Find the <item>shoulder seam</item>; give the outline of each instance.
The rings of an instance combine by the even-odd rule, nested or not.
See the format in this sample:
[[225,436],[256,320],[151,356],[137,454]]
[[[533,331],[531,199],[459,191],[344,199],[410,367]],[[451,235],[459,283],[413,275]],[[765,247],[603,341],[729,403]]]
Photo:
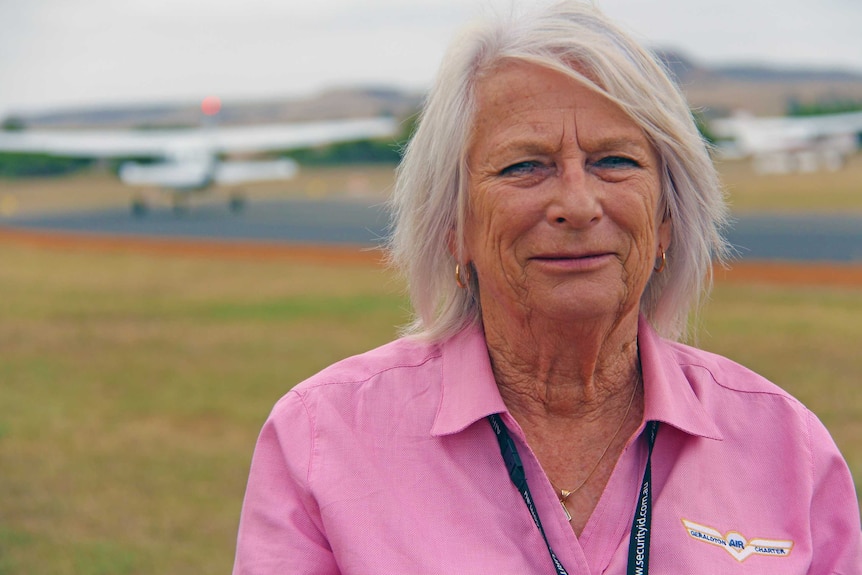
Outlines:
[[[430,354],[420,361],[412,363],[401,363],[385,367],[371,373],[360,379],[312,381],[310,381],[321,374],[319,373],[306,380],[308,388],[315,388],[333,385],[344,385],[364,383],[380,375],[393,370],[405,368],[414,368],[422,366],[432,360],[442,356],[439,352]],[[295,388],[290,391],[295,391],[298,395],[302,395],[309,389],[297,390]]]
[[[710,368],[700,363],[680,362],[680,367],[692,367],[702,369],[708,373],[715,384],[726,390],[751,395],[766,395],[780,398],[785,400],[806,412],[810,411],[797,399],[779,387],[778,391],[764,390],[748,390],[735,388],[724,383],[718,379]],[[743,366],[739,366],[749,371],[764,381],[768,382],[773,385],[777,385],[761,375],[748,369]]]
[[812,421],[815,416],[809,409],[805,421],[806,426],[805,429],[807,444],[808,457],[810,466],[809,470],[812,486],[814,483],[814,479],[816,476],[816,472],[815,451],[813,442],[812,425]]
[[310,490],[311,484],[311,478],[313,463],[316,451],[316,439],[317,435],[316,430],[316,422],[311,411],[306,403],[305,398],[299,391],[292,390],[287,394],[295,393],[307,416],[310,428],[310,440],[308,464],[305,481],[306,481],[306,488]]

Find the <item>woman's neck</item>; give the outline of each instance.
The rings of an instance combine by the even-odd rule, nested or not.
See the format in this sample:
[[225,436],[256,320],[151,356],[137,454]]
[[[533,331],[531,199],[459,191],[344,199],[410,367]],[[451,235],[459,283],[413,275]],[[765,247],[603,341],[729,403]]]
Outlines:
[[535,317],[528,325],[514,325],[510,317],[504,322],[494,322],[492,318],[486,318],[484,329],[493,371],[503,399],[512,414],[530,418],[554,418],[593,419],[615,410],[618,403],[628,399],[633,382],[639,379],[637,343],[637,316],[626,321],[588,322],[572,322],[550,321],[543,325],[536,325]]

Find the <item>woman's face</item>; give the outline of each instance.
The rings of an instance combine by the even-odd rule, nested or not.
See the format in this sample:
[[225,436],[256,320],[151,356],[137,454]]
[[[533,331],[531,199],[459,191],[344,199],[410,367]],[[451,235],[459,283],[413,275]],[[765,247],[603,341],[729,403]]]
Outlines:
[[608,317],[637,316],[639,299],[652,271],[660,242],[667,249],[670,238],[670,221],[659,221],[658,208],[660,181],[657,154],[639,127],[613,103],[558,72],[525,63],[506,63],[477,84],[478,110],[468,154],[469,209],[465,227],[465,249],[458,261],[472,262],[477,276],[485,321],[493,317],[523,317],[538,313],[561,320],[604,316]]

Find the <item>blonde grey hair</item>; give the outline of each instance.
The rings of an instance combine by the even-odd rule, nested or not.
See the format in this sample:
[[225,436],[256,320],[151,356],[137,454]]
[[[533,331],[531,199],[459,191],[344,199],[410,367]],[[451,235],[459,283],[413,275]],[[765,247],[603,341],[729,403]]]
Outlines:
[[572,0],[555,3],[532,14],[499,18],[467,29],[448,51],[420,115],[418,126],[399,165],[392,201],[393,227],[388,246],[392,264],[404,274],[415,315],[406,333],[433,341],[442,340],[482,318],[475,273],[464,290],[457,285],[454,271],[463,242],[463,225],[468,206],[467,153],[476,110],[475,89],[478,81],[504,61],[522,61],[560,71],[615,102],[642,129],[655,148],[661,160],[660,216],[671,218],[672,239],[664,272],[652,274],[641,298],[641,311],[663,336],[678,340],[685,334],[688,317],[711,287],[712,259],[723,261],[729,251],[721,232],[727,221],[727,208],[715,168],[685,100],[661,63],[591,4]]

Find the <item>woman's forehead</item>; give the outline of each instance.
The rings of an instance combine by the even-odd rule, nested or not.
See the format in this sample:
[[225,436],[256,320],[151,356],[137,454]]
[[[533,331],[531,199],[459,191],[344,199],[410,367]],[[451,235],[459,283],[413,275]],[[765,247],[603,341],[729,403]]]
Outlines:
[[621,109],[608,98],[578,78],[567,75],[560,71],[528,62],[516,61],[508,61],[497,66],[481,77],[476,86],[477,119],[481,120],[483,116],[498,114],[504,116],[515,113],[522,113],[544,109],[573,109],[581,107],[598,107],[610,110],[615,109],[622,113]]
[[600,130],[608,136],[616,133],[618,138],[627,135],[634,140],[644,138],[641,128],[614,102],[582,82],[559,71],[530,63],[514,61],[500,65],[477,83],[476,99],[477,103],[473,135],[473,145],[487,138],[507,138],[510,132],[531,133],[556,133],[565,125],[575,122],[585,129]]

